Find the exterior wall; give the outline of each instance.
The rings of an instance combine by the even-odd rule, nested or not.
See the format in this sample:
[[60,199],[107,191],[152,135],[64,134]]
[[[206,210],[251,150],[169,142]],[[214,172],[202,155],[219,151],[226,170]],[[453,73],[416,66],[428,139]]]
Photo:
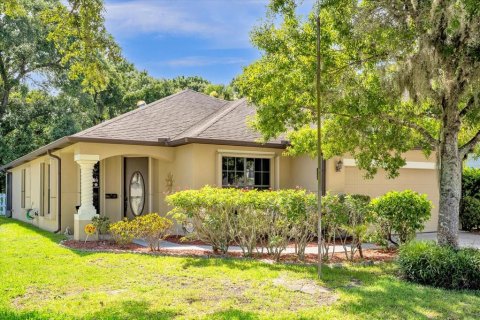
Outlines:
[[[123,157],[149,157],[149,193],[148,211],[165,214],[170,210],[165,201],[165,194],[185,189],[199,188],[205,185],[217,186],[221,184],[221,155],[267,157],[271,157],[271,180],[272,188],[289,188],[300,187],[315,192],[317,188],[316,173],[316,160],[305,156],[293,158],[282,156],[283,149],[201,144],[191,144],[172,148],[168,147],[89,143],[79,143],[55,152],[62,160],[62,190],[61,194],[62,214],[62,233],[68,227],[73,231],[75,208],[80,204],[80,190],[79,167],[74,160],[74,154],[87,154],[98,155],[100,159],[101,180],[100,185],[100,214],[108,216],[112,222],[123,218],[124,193],[123,188]],[[435,169],[401,169],[398,179],[387,179],[383,172],[379,172],[372,180],[365,180],[361,171],[354,166],[345,164],[338,173],[334,168],[339,159],[345,161],[348,156],[344,158],[336,158],[326,161],[326,190],[335,193],[360,193],[375,197],[391,190],[412,189],[421,193],[427,193],[435,207],[432,211],[432,218],[426,225],[425,231],[435,231],[438,217],[438,189]],[[56,190],[57,172],[57,160],[44,156],[11,169],[13,180],[13,217],[26,222],[25,209],[20,208],[21,200],[21,169],[27,169],[26,190],[26,208],[38,206],[40,202],[40,162],[51,162],[51,199],[52,213],[47,217],[39,217],[31,222],[46,230],[55,230],[57,226]],[[434,156],[426,159],[420,151],[411,151],[406,154],[407,161],[429,162],[435,163]],[[105,199],[105,193],[117,193],[117,199]],[[166,184],[170,174],[173,178],[173,187]]]
[[[57,230],[57,218],[58,214],[57,201],[57,161],[47,156],[44,156],[12,169],[12,217],[16,219],[30,223],[46,230],[53,231]],[[40,215],[42,199],[41,201],[41,163],[50,164],[51,177],[50,192],[50,213],[45,212],[43,216]],[[26,169],[25,184],[25,208],[21,208],[21,182],[23,169]],[[33,209],[31,215],[33,216],[35,212],[39,214],[32,220],[26,218],[26,209]]]
[[[437,176],[437,171],[433,169],[416,169],[402,168],[398,177],[394,179],[388,179],[383,170],[379,170],[373,179],[364,179],[364,173],[356,167],[345,164],[345,160],[350,158],[348,155],[343,158],[335,158],[326,161],[326,190],[332,193],[337,194],[345,193],[350,194],[364,194],[374,198],[382,195],[389,191],[402,191],[406,189],[410,189],[420,193],[427,194],[429,199],[433,202],[433,207],[430,220],[425,225],[424,232],[437,231],[439,191]],[[313,192],[317,192],[316,175],[317,160],[305,156],[292,159],[292,181],[294,185],[304,188]],[[435,163],[435,154],[426,159],[421,151],[416,150],[405,153],[407,162],[416,162],[427,163],[430,165]],[[343,167],[338,173],[335,169],[335,165],[340,159],[344,163]]]

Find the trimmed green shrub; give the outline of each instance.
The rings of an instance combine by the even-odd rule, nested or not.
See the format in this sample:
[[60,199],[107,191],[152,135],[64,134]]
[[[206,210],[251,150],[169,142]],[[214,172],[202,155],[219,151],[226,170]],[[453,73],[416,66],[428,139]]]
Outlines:
[[463,230],[468,231],[475,229],[480,228],[480,199],[476,198],[472,196],[465,196],[462,200],[461,206],[460,221]]
[[401,246],[399,254],[398,262],[402,276],[407,280],[422,284],[451,289],[480,289],[480,251],[475,249],[468,248],[460,249],[456,249],[446,246],[440,246],[433,242],[418,242],[415,241]]
[[173,224],[172,220],[168,219],[169,218],[159,216],[157,213],[151,213],[136,217],[132,221],[128,222],[131,224],[131,229],[135,237],[145,240],[149,245],[151,251],[160,250],[160,242],[167,236],[169,231]]
[[462,199],[460,209],[460,219],[462,230],[469,231],[480,228],[480,169],[472,168],[466,168],[463,170],[462,181]]
[[427,199],[427,195],[417,193],[411,190],[406,190],[401,192],[393,191],[382,196],[372,200],[372,210],[375,212],[378,228],[377,232],[380,234],[380,238],[383,238],[397,245],[399,244],[393,240],[392,233],[398,234],[400,245],[414,239],[416,232],[423,230],[424,224],[430,217],[432,207],[432,203]]
[[226,253],[230,244],[234,239],[235,233],[232,227],[236,208],[238,204],[238,197],[240,190],[228,188],[214,188],[207,186],[199,190],[186,190],[167,196],[166,201],[175,208],[171,212],[173,217],[182,222],[190,218],[195,227],[195,233],[199,239],[212,245],[214,252]]
[[123,246],[132,243],[133,240],[135,236],[134,230],[133,230],[131,222],[126,219],[110,224],[109,228],[110,234],[111,234],[113,239],[118,245]]
[[101,239],[103,235],[105,235],[108,233],[110,222],[109,218],[105,216],[94,216],[96,217],[92,218],[92,224],[95,226],[98,233],[99,239]]

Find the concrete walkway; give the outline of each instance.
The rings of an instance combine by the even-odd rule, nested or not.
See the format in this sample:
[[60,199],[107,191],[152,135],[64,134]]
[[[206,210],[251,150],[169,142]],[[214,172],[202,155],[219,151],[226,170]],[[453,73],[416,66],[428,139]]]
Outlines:
[[[480,249],[480,233],[472,233],[461,231],[459,234],[459,243],[460,247],[470,247],[478,249]],[[417,234],[417,240],[429,240],[436,241],[437,239],[437,235],[436,231],[431,233],[421,233]]]
[[[208,251],[212,251],[212,246],[208,245],[203,245],[181,244],[175,243],[168,241],[161,241],[161,248],[165,249],[174,250],[191,250]],[[336,252],[344,252],[343,246],[339,245],[331,246],[330,245],[329,252],[335,251]],[[317,254],[318,251],[316,246],[312,247],[307,247],[304,253],[311,254]],[[242,249],[238,246],[230,246],[228,250],[230,252],[242,252]],[[362,246],[363,249],[368,249],[377,248],[377,245],[367,243]],[[139,245],[147,247],[148,245],[146,242],[140,239],[135,239],[134,242]],[[287,247],[283,253],[295,253],[294,247]]]
[[[161,241],[161,248],[173,250],[187,250],[208,251],[212,251],[212,246],[207,245],[180,244],[167,241]],[[461,247],[471,247],[480,249],[480,234],[476,233],[460,232],[459,237],[459,242]],[[419,240],[431,240],[436,241],[437,237],[437,233],[434,232],[430,233],[418,233],[416,239]],[[312,247],[306,247],[306,254],[317,254],[318,251],[316,246]],[[329,247],[329,252],[335,251],[336,252],[343,252],[343,247],[339,245]],[[361,246],[365,249],[370,249],[379,248],[374,244],[366,243]],[[237,246],[230,246],[228,252],[242,252],[241,248]],[[139,245],[147,247],[148,245],[144,240],[137,239],[133,242]],[[294,253],[294,247],[288,247],[283,253]]]

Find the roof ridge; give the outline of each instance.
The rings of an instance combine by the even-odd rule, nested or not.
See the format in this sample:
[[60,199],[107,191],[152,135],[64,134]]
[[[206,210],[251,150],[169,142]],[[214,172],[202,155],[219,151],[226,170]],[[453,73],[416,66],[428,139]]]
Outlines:
[[227,103],[216,111],[200,121],[196,124],[175,137],[175,139],[184,137],[191,138],[199,135],[206,130],[216,123],[244,102],[246,102],[244,98],[234,101],[227,101]]
[[230,101],[216,97],[210,95],[203,92],[193,90],[193,89],[188,88],[184,90],[188,91],[192,91],[192,92],[200,94],[215,100],[230,102]]
[[91,127],[81,131],[70,136],[81,136],[86,134],[90,132],[95,129],[101,128],[109,124],[113,123],[126,117],[127,116],[143,111],[148,108],[155,106],[160,103],[167,101],[174,97],[194,90],[186,89],[181,91],[180,91],[171,95],[164,97],[158,100],[154,101],[143,107],[138,107],[128,112],[122,114]]

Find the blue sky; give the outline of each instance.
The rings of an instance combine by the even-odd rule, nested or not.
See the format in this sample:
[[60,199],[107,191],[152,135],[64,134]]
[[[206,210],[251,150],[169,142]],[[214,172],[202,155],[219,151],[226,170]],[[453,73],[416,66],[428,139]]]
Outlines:
[[[261,55],[249,42],[249,32],[265,18],[267,0],[106,0],[106,23],[108,31],[113,35],[122,48],[124,56],[140,70],[146,70],[153,76],[159,78],[170,78],[180,75],[199,75],[215,83],[228,84],[237,74],[241,73],[242,69]],[[312,1],[307,1],[301,8],[306,12],[311,6]]]

